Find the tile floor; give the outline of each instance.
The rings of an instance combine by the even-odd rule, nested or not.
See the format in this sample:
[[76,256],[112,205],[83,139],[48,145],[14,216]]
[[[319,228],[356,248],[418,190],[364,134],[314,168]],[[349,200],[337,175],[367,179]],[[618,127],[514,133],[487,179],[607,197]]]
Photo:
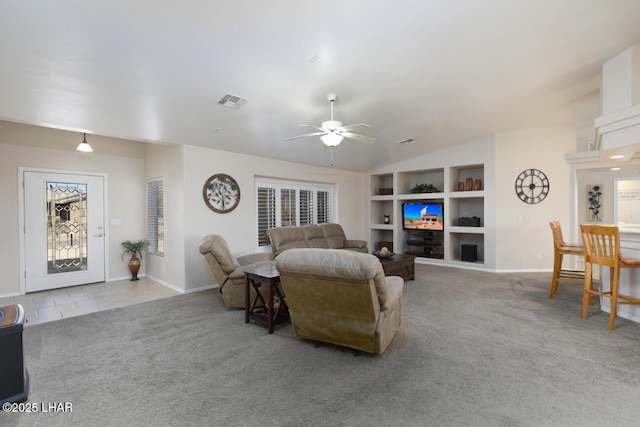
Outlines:
[[19,303],[24,307],[27,322],[26,326],[95,312],[173,296],[180,294],[177,292],[149,279],[143,278],[134,282],[127,280],[90,284],[33,293],[14,297],[0,298],[0,307]]

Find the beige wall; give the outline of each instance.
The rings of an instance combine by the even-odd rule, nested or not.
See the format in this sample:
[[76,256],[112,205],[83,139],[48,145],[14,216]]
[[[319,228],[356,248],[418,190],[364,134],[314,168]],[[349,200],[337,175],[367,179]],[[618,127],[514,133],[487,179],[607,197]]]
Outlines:
[[183,147],[179,145],[158,145],[148,144],[146,149],[145,170],[145,176],[147,180],[162,177],[163,181],[164,200],[165,242],[165,252],[163,257],[151,255],[147,255],[146,266],[146,271],[149,276],[179,291],[184,291],[186,287],[185,276],[184,236],[185,210],[184,189]]
[[[364,203],[364,174],[345,171],[329,167],[317,167],[233,153],[193,146],[183,146],[184,158],[184,254],[186,277],[185,290],[197,289],[216,282],[204,258],[198,251],[199,242],[207,234],[220,234],[226,239],[233,254],[238,255],[256,252],[256,235],[255,176],[309,181],[335,184],[337,201],[335,208],[337,215],[335,221],[341,224],[349,238],[364,239],[365,222],[363,209]],[[212,174],[224,173],[233,177],[239,184],[241,191],[241,199],[237,209],[226,214],[219,214],[210,210],[203,201],[202,189],[205,182]]]
[[[108,204],[105,221],[108,261],[107,280],[130,277],[126,264],[121,258],[122,249],[120,243],[127,239],[144,238],[144,155],[143,144],[111,138],[91,136],[87,139],[94,148],[94,153],[79,153],[74,149],[82,140],[82,134],[0,121],[0,197],[4,219],[0,223],[0,233],[2,244],[0,248],[0,269],[4,278],[0,283],[0,296],[19,294],[21,275],[20,269],[19,190],[18,167],[84,172],[97,172],[106,174]],[[120,220],[121,225],[110,225],[113,219]]]
[[[571,183],[573,179],[571,169],[563,155],[576,150],[576,128],[572,125],[520,130],[496,134],[493,138],[475,141],[416,157],[410,160],[369,172],[378,174],[396,171],[416,170],[477,163],[485,163],[484,187],[485,191],[485,206],[484,267],[497,271],[549,271],[553,264],[553,251],[549,221],[558,219],[564,224],[570,224],[570,210],[572,203]],[[529,205],[521,201],[515,194],[515,181],[518,174],[529,167],[543,170],[550,180],[550,192],[547,198],[539,204]]]
[[[541,270],[548,271],[553,264],[553,249],[549,221],[558,220],[563,224],[570,224],[570,209],[572,202],[571,183],[572,179],[570,167],[564,158],[564,154],[575,151],[576,131],[574,126],[567,125],[540,129],[531,129],[500,133],[495,136],[496,150],[495,168],[496,226],[496,270],[500,271],[515,270]],[[535,168],[544,172],[550,180],[550,191],[545,200],[537,204],[526,204],[515,195],[515,179],[522,171],[529,168]]]

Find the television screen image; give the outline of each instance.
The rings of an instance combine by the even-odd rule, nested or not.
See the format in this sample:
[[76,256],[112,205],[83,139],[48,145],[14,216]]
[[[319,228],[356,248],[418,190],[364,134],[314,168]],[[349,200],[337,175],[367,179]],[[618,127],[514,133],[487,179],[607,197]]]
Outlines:
[[403,206],[403,228],[410,230],[444,230],[443,203],[405,203]]

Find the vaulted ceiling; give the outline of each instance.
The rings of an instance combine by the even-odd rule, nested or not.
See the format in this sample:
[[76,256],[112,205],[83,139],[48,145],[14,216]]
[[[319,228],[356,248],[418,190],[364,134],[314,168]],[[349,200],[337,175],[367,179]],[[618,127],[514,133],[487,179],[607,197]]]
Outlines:
[[[377,139],[374,145],[346,139],[334,150],[336,168],[364,171],[439,149],[519,127],[588,122],[598,115],[601,64],[630,46],[640,43],[640,0],[341,0],[310,1],[290,0],[193,0],[171,1],[143,0],[3,0],[0,4],[0,119],[142,141],[189,144],[328,167],[330,155],[318,137],[287,141],[287,137],[309,132],[297,124],[318,125],[330,117],[327,93],[336,93],[335,118],[346,124],[367,123],[372,127],[357,132]],[[217,104],[227,92],[248,99],[237,111]],[[399,141],[413,137],[415,144],[399,145]]]

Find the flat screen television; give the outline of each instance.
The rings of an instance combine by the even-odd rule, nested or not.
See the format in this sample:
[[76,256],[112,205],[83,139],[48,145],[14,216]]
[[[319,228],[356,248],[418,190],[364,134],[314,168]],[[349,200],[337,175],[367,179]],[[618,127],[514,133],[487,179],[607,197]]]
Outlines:
[[402,205],[403,223],[403,229],[408,230],[423,230],[427,231],[442,230],[444,229],[444,205],[440,202],[414,202],[410,203],[405,203]]

